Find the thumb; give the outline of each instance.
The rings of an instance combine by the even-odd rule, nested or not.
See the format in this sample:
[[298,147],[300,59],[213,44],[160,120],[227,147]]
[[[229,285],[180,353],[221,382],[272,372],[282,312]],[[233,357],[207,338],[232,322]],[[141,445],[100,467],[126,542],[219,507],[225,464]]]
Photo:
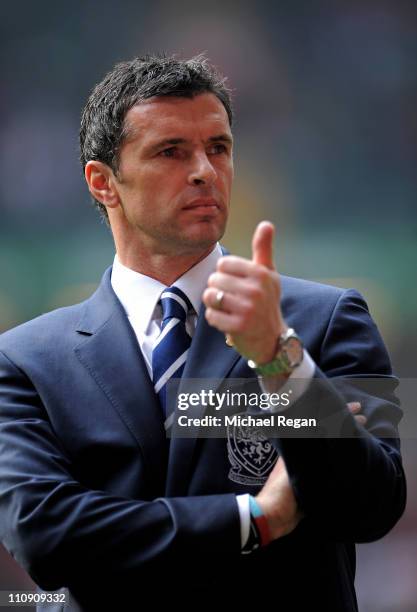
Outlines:
[[271,269],[275,269],[273,253],[273,249],[275,230],[274,224],[268,221],[262,221],[257,226],[254,233],[252,241],[252,261],[257,264],[263,265]]

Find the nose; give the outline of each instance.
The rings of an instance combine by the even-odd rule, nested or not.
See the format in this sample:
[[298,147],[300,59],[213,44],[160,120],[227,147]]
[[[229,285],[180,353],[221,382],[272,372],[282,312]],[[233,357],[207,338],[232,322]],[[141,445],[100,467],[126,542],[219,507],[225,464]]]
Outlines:
[[193,185],[207,184],[209,185],[214,183],[217,177],[216,171],[209,159],[205,151],[196,154],[193,158],[192,166],[189,175],[189,183]]

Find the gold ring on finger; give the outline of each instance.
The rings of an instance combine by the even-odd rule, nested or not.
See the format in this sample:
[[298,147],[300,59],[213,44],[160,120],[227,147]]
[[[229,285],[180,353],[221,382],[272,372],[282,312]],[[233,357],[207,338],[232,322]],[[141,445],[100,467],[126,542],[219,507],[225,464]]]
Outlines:
[[219,310],[221,310],[223,299],[224,301],[224,291],[220,290],[218,291],[217,292],[215,298],[214,307]]

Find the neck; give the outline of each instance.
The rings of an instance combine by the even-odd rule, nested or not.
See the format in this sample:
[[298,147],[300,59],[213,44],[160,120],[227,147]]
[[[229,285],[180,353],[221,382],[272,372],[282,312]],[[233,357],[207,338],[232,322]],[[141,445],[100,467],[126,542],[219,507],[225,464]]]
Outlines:
[[137,272],[155,279],[167,286],[172,285],[179,278],[195,265],[205,258],[213,249],[215,245],[212,245],[203,251],[192,253],[171,255],[161,254],[154,254],[151,256],[147,253],[139,254],[116,249],[118,258],[121,264]]

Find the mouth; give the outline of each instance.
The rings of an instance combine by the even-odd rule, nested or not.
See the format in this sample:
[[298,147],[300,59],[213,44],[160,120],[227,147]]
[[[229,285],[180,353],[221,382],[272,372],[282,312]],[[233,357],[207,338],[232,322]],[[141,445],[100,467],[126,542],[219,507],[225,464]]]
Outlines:
[[211,211],[220,209],[218,202],[213,198],[205,198],[201,197],[203,198],[198,198],[192,201],[182,208],[185,210],[201,210]]

